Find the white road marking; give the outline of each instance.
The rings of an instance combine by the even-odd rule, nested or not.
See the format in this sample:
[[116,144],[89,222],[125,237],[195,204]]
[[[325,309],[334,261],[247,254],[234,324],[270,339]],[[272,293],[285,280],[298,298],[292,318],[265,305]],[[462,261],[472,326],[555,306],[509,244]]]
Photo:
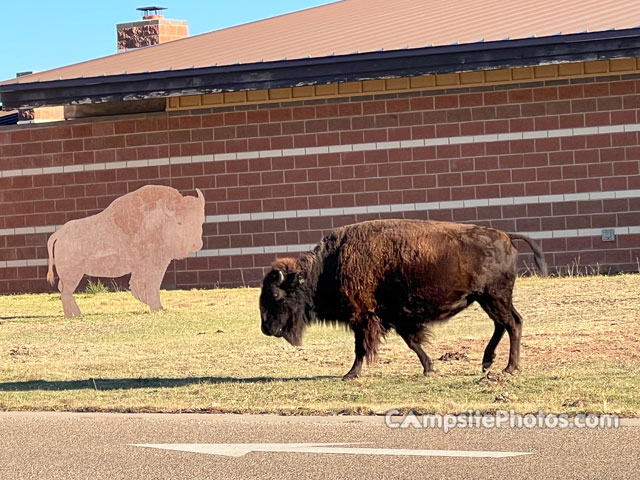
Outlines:
[[216,455],[235,457],[240,457],[252,452],[276,452],[299,453],[332,454],[365,455],[416,456],[458,457],[479,458],[504,458],[534,454],[531,452],[478,451],[450,450],[395,449],[385,448],[369,448],[353,447],[345,448],[344,446],[354,444],[346,443],[249,443],[244,444],[131,444],[131,446]]

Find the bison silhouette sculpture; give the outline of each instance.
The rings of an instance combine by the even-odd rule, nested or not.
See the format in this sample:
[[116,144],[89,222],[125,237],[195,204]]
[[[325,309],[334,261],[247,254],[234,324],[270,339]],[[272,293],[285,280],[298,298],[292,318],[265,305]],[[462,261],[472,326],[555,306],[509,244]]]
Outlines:
[[97,277],[118,277],[131,273],[130,288],[134,297],[147,305],[154,311],[162,309],[159,293],[162,280],[171,260],[184,258],[202,248],[202,226],[204,222],[204,195],[197,188],[197,197],[183,196],[174,188],[155,185],[147,185],[116,199],[103,211],[92,216],[67,222],[48,239],[49,266],[47,279],[52,286],[54,282],[54,264],[59,277],[58,288],[61,293],[64,316],[70,317],[82,314],[72,294],[85,274]]
[[300,345],[305,327],[316,321],[331,321],[347,325],[355,334],[355,361],[343,380],[360,376],[364,358],[370,361],[376,357],[379,343],[393,328],[419,357],[425,377],[433,371],[432,361],[423,348],[429,324],[449,319],[476,301],[493,321],[495,330],[483,354],[482,367],[484,371],[493,364],[496,349],[506,330],[511,344],[506,373],[514,373],[518,368],[523,319],[513,306],[512,294],[517,272],[516,264],[518,253],[513,243],[516,239],[525,241],[533,251],[535,265],[546,276],[547,268],[541,249],[527,236],[475,225],[446,222],[407,220],[374,220],[338,228],[324,238],[313,250],[297,259],[285,258],[276,260],[263,282],[260,298],[261,328],[264,334],[283,338],[293,345]]

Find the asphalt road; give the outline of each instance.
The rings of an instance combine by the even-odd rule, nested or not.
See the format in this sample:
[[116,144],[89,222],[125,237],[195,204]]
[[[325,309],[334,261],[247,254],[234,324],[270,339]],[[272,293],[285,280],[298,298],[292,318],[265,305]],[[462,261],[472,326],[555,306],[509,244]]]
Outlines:
[[[389,429],[381,417],[279,417],[275,416],[22,413],[0,413],[0,479],[230,479],[272,478],[277,479],[386,479],[390,478],[469,479],[561,478],[582,479],[640,479],[640,421],[615,429],[455,429],[446,434],[437,429]],[[254,451],[235,457],[134,446],[141,444],[234,444],[239,443],[342,443],[355,444],[336,448],[365,448],[364,454]],[[372,448],[423,450],[491,451],[525,452],[529,454],[502,458],[378,455],[366,454]]]

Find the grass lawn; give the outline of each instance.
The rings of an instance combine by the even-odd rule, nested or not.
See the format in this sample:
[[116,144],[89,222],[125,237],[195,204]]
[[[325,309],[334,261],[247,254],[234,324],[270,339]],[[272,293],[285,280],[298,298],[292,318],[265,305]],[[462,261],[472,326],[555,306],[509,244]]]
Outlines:
[[519,412],[616,413],[640,418],[640,275],[523,279],[517,280],[514,304],[525,319],[521,355],[521,373],[511,377],[500,374],[508,359],[508,338],[502,340],[492,372],[483,377],[480,366],[483,350],[493,331],[492,321],[475,305],[448,322],[433,328],[433,337],[426,349],[435,361],[436,375],[423,378],[419,361],[394,332],[382,347],[378,362],[363,369],[362,378],[347,383],[339,380],[353,362],[353,334],[347,330],[315,325],[307,331],[303,348],[289,346],[284,340],[261,335],[258,308],[259,289],[161,291],[165,311],[151,313],[127,292],[76,294],[83,317],[64,319],[58,294],[0,296],[0,410],[40,410],[154,412],[236,412],[298,414],[376,414],[394,408],[404,411],[455,413],[471,409],[486,412],[512,408]]

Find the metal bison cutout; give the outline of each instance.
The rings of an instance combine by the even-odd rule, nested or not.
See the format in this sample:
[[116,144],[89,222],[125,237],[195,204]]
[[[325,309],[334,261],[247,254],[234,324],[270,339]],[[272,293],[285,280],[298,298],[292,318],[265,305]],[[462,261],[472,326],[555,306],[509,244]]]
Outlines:
[[264,280],[260,300],[262,333],[283,338],[293,345],[299,345],[306,326],[317,320],[337,321],[348,325],[355,333],[355,362],[343,379],[359,377],[364,359],[374,360],[381,339],[393,328],[418,356],[426,375],[433,371],[431,360],[422,347],[429,323],[445,320],[460,312],[474,302],[478,302],[494,322],[495,330],[485,350],[482,365],[485,371],[493,363],[495,350],[506,329],[510,339],[510,355],[505,372],[511,373],[518,369],[522,319],[512,304],[512,292],[517,273],[516,264],[518,252],[511,241],[524,239],[533,250],[535,264],[546,275],[546,265],[541,249],[526,236],[473,225],[430,221],[394,220],[375,220],[338,228],[322,240],[313,250],[297,259],[286,258],[277,260]]
[[148,185],[116,199],[104,211],[92,216],[67,222],[48,239],[49,266],[47,279],[52,286],[54,282],[53,264],[60,279],[58,283],[65,317],[70,317],[82,314],[72,294],[85,273],[97,277],[117,277],[131,273],[130,286],[133,296],[150,307],[154,311],[162,309],[159,294],[160,286],[166,270],[172,259],[184,258],[202,248],[202,227],[204,220],[204,195],[197,189],[197,197],[189,196],[183,197],[176,189],[164,186]]

